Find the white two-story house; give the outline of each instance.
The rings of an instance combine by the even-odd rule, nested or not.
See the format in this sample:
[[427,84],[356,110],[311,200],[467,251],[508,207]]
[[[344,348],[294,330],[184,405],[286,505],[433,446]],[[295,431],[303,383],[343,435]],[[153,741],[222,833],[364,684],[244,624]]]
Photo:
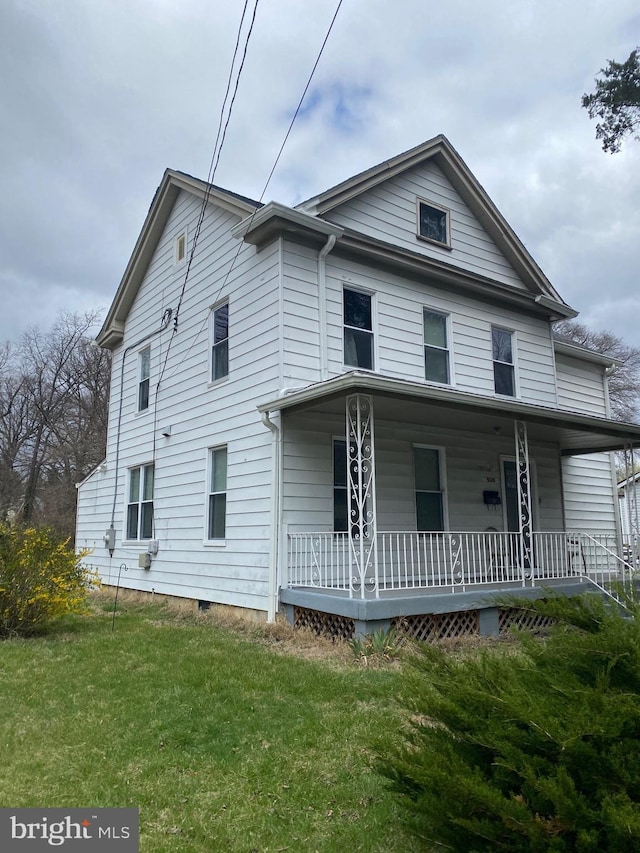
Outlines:
[[107,584],[256,611],[271,620],[282,609],[295,623],[348,636],[398,622],[418,636],[497,631],[511,618],[499,600],[507,592],[535,595],[551,586],[561,591],[583,589],[624,573],[612,452],[639,441],[640,427],[611,420],[606,389],[609,359],[554,339],[553,322],[576,316],[544,275],[446,138],[439,136],[293,207],[273,202],[263,205],[174,171],[165,173],[97,341],[114,352],[106,462],[79,486],[77,545],[94,549],[89,559]]

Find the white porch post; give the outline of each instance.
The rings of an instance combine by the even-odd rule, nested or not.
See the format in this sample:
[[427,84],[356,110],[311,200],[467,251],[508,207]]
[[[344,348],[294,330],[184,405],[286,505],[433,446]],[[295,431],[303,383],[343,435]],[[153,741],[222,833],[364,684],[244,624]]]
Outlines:
[[625,443],[624,450],[625,477],[626,481],[624,495],[627,526],[628,545],[630,549],[629,561],[635,568],[640,546],[638,535],[640,530],[638,504],[635,477],[635,456],[633,443]]
[[350,596],[359,589],[361,598],[365,597],[366,588],[378,594],[378,576],[374,437],[373,405],[371,396],[356,394],[347,396],[346,401],[347,492],[348,528],[348,540],[350,559]]
[[516,453],[517,485],[518,491],[520,548],[524,583],[532,568],[532,531],[531,527],[532,521],[530,485],[530,465],[526,422],[518,420],[514,422]]

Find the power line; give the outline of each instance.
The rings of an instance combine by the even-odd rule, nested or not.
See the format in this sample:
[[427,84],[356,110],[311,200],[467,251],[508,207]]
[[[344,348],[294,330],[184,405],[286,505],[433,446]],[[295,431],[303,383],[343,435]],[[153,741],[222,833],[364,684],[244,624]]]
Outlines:
[[[341,7],[343,0],[339,0],[334,14],[314,64],[285,136],[269,174],[259,199],[259,204],[261,203],[273,176],[298,115],[317,68]],[[217,292],[214,302],[216,301],[222,290],[225,286],[237,260],[243,244],[240,240],[238,248],[232,260],[224,279]],[[250,227],[257,213],[259,208],[257,208],[251,215],[248,228]]]
[[212,189],[213,182],[226,136],[227,131],[246,58],[250,39],[253,31],[259,0],[255,0],[250,25],[245,37],[241,62],[235,75],[235,82],[225,121],[225,110],[234,75],[234,69],[238,53],[241,35],[249,0],[245,0],[237,35],[236,42],[228,76],[226,89],[220,113],[216,138],[210,164],[207,183],[198,218],[180,294],[173,319],[173,333],[169,341],[163,364],[157,384],[155,398],[164,375],[174,336],[178,328],[180,310],[183,300],[201,230]]

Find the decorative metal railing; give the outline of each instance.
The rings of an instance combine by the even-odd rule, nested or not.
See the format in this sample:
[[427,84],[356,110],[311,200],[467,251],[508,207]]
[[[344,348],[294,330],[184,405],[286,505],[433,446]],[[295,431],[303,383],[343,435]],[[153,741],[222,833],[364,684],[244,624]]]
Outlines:
[[348,535],[332,533],[294,533],[288,535],[288,586],[342,591],[350,596],[368,597],[395,590],[439,590],[453,593],[481,586],[502,586],[506,588],[544,586],[547,581],[573,578],[594,583],[606,590],[616,583],[629,584],[633,577],[633,567],[618,553],[616,535],[573,532],[532,533],[530,542],[523,543],[520,533],[491,532],[377,532],[375,539],[375,559],[367,562],[362,572],[353,557]]

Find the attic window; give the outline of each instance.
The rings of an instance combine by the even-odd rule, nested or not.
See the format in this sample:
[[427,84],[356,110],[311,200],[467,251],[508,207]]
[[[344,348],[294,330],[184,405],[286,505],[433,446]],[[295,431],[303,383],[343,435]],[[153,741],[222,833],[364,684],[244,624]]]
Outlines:
[[176,239],[175,244],[175,264],[181,263],[185,259],[186,253],[186,233],[182,232]]
[[450,233],[449,210],[418,199],[417,205],[418,231],[418,237],[437,244],[448,247],[450,246]]

